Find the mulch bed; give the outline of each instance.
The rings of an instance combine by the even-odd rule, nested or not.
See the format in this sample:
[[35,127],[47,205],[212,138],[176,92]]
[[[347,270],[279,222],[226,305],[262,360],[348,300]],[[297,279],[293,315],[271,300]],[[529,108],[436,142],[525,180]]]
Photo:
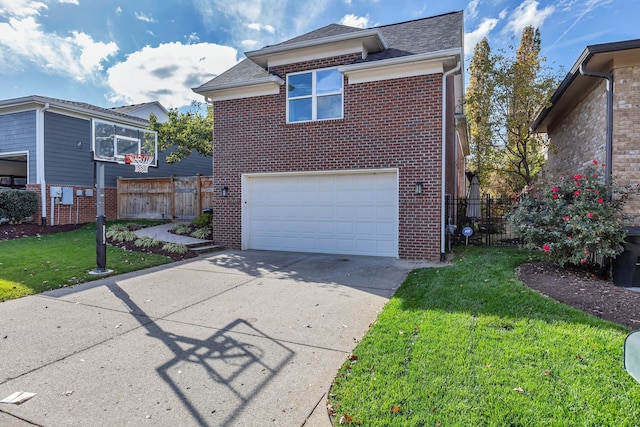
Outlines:
[[615,285],[612,281],[603,279],[592,273],[581,269],[563,268],[549,262],[537,262],[535,263],[526,263],[519,266],[516,271],[518,278],[528,287],[550,298],[596,316],[628,327],[632,329],[640,329],[640,293]]

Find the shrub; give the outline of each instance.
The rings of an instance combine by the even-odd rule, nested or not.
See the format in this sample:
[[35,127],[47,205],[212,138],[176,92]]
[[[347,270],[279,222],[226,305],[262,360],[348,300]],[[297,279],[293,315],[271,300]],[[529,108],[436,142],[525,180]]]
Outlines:
[[190,230],[190,228],[188,224],[179,223],[170,228],[170,232],[174,233],[175,234],[182,235],[189,234]]
[[164,250],[168,252],[182,254],[186,253],[188,251],[188,247],[186,245],[175,243],[165,243],[162,248]]
[[607,197],[607,190],[598,173],[598,162],[594,160],[593,164],[582,173],[561,176],[556,180],[530,187],[526,192],[516,197],[514,207],[508,217],[517,232],[524,240],[526,247],[541,249],[560,265],[590,265],[603,264],[602,260],[613,258],[622,251],[625,236],[622,208],[631,189],[611,186],[611,198]]
[[135,247],[149,248],[153,247],[162,243],[158,240],[154,238],[146,236],[142,237],[138,237],[134,242]]
[[38,206],[38,196],[36,192],[25,190],[10,189],[0,191],[0,217],[5,217],[14,223],[20,223],[29,217],[31,217],[37,212]]
[[196,229],[190,233],[190,236],[196,238],[206,240],[211,238],[212,232],[211,228],[207,227],[202,227]]
[[138,237],[135,232],[130,230],[127,225],[119,224],[115,224],[110,226],[106,230],[106,237],[115,240],[113,241],[124,242],[133,241],[137,239]]
[[206,213],[200,215],[191,221],[191,225],[192,224],[197,228],[211,227],[212,225],[212,214],[208,214]]

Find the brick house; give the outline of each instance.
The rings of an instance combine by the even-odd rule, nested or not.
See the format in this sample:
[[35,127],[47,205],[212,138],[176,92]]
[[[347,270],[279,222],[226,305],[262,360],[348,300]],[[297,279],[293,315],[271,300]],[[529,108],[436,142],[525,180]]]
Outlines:
[[[640,147],[638,137],[640,130],[640,39],[587,46],[552,96],[550,105],[541,112],[532,126],[534,131],[548,134],[550,144],[546,169],[547,174],[571,173],[588,165],[595,160],[606,165],[605,172],[621,185],[640,183]],[[624,211],[630,216],[633,224],[640,224],[640,197],[629,198]],[[612,92],[608,92],[609,82],[613,82]],[[607,117],[611,117],[609,133]],[[610,94],[611,106],[607,103]]]
[[455,218],[445,218],[445,198],[465,195],[464,156],[468,151],[466,123],[462,114],[463,84],[463,12],[456,12],[428,18],[367,29],[333,24],[289,40],[246,53],[246,59],[194,90],[214,106],[213,172],[217,195],[214,205],[214,240],[230,248],[274,250],[383,256],[417,259],[442,260],[445,252],[445,223],[455,223]]
[[[86,103],[39,96],[28,96],[20,98],[0,100],[0,188],[7,181],[36,192],[39,196],[38,212],[34,221],[50,225],[93,222],[96,218],[95,167],[91,154],[94,135],[94,122],[116,126],[129,134],[144,132],[148,125],[148,113],[153,112],[160,117],[166,116],[166,110],[158,103],[149,103],[111,109],[103,108]],[[166,163],[166,157],[172,150],[159,152],[157,164],[150,168],[145,177],[165,177],[175,175],[211,175],[211,159],[196,152],[179,162],[172,164]],[[105,207],[107,220],[117,219],[117,177],[136,178],[142,177],[129,165],[110,163],[105,165]],[[56,189],[62,190],[62,197],[56,197]]]

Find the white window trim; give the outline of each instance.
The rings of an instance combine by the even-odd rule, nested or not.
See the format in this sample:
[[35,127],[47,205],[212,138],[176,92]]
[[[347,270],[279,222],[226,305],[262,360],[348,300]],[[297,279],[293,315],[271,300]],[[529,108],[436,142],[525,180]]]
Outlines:
[[[340,120],[344,118],[344,75],[341,73],[341,87],[339,91],[326,93],[319,95],[316,94],[316,76],[318,72],[329,70],[338,70],[337,66],[327,68],[317,69],[287,74],[285,87],[288,87],[289,76],[307,74],[312,73],[312,91],[311,95],[304,96],[290,97],[287,88],[286,91],[286,124],[294,124],[315,122],[333,120]],[[317,100],[319,97],[332,96],[336,95],[341,95],[341,107],[340,116],[336,117],[321,119],[317,119]],[[289,109],[290,101],[295,100],[311,98],[312,102],[312,120],[291,121],[290,118]]]

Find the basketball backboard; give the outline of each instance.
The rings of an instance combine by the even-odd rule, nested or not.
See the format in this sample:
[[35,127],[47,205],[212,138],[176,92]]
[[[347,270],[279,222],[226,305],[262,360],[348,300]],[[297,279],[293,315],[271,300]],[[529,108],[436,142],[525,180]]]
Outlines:
[[137,128],[109,122],[94,119],[92,122],[92,147],[94,155],[94,160],[105,162],[112,162],[125,164],[125,157],[130,154],[139,154],[153,156],[153,162],[150,166],[157,167],[157,132],[142,128]]

